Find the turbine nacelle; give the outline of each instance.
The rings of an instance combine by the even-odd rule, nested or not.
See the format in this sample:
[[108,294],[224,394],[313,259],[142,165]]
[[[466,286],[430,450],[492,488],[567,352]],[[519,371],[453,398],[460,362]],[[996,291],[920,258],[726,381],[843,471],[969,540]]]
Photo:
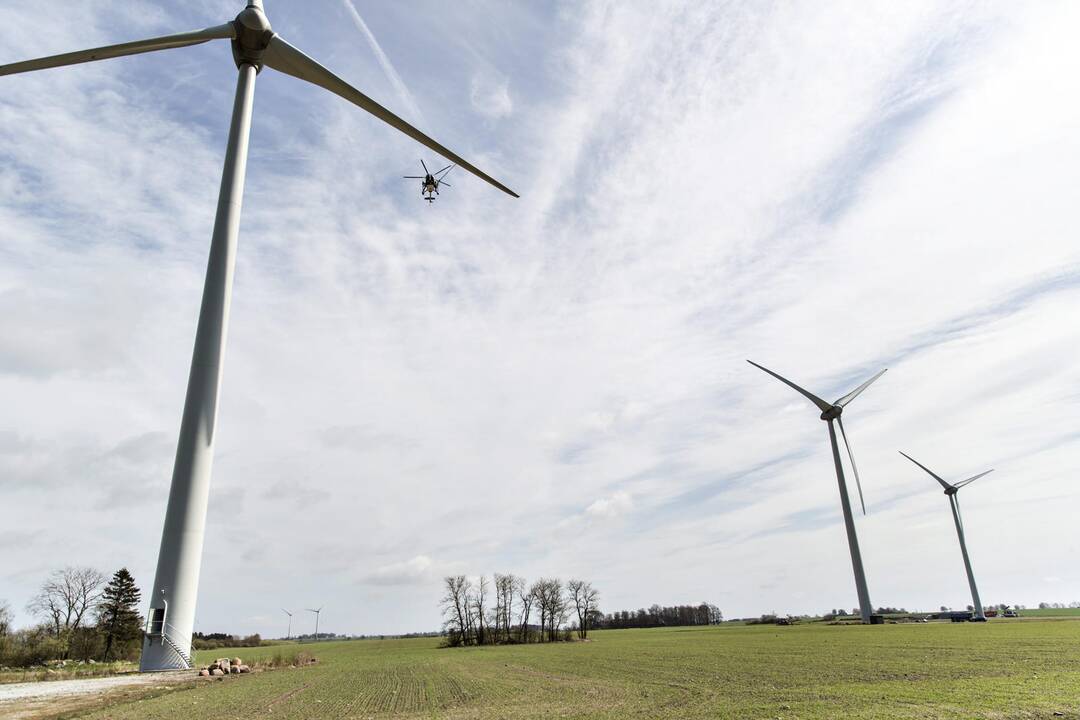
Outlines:
[[820,419],[824,421],[830,421],[839,419],[843,411],[843,407],[839,405],[834,405],[821,412]]
[[244,64],[252,64],[260,71],[263,65],[262,57],[274,35],[269,21],[260,5],[250,4],[238,14],[233,24],[236,29],[236,34],[232,41],[232,47],[234,58],[238,67]]

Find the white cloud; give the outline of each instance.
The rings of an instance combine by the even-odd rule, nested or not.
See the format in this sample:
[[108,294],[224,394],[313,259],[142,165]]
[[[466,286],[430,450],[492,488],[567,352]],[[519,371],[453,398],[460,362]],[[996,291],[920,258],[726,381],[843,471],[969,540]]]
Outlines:
[[[884,364],[891,370],[844,413],[871,515],[857,520],[874,602],[910,606],[965,605],[966,583],[941,493],[895,452],[901,448],[950,477],[998,468],[964,492],[964,519],[975,570],[986,601],[1067,601],[1080,595],[1074,567],[1079,353],[1080,255],[1074,239],[1080,96],[1062,92],[1079,60],[1076,4],[804,3],[682,6],[600,2],[564,6],[555,17],[521,5],[489,24],[454,7],[424,13],[415,32],[379,36],[424,98],[441,109],[434,135],[522,193],[512,201],[465,174],[430,208],[396,177],[411,172],[418,147],[331,95],[269,71],[260,73],[208,526],[229,551],[205,553],[198,629],[265,633],[213,597],[260,597],[245,615],[272,617],[284,607],[334,607],[334,632],[393,632],[437,627],[439,558],[455,557],[453,571],[590,577],[611,609],[709,598],[731,616],[851,606],[854,596],[824,424],[793,392],[744,363],[749,356],[823,396],[835,398]],[[154,569],[236,74],[226,42],[185,49],[0,80],[0,505],[6,508],[0,588],[18,611],[55,562],[130,568],[146,589]],[[56,23],[49,5],[23,0],[0,7],[0,62],[218,22],[178,3],[149,20],[120,3],[67,2],[79,23]],[[370,65],[351,25],[282,6],[269,9],[277,30],[351,79]],[[511,115],[480,129],[469,107],[471,91],[499,94],[492,66],[514,79]],[[390,3],[370,10],[372,27],[395,27]],[[570,515],[574,532],[550,532]],[[60,34],[32,32],[45,21]]]
[[377,585],[412,585],[426,582],[431,579],[433,563],[431,559],[424,555],[419,555],[408,560],[379,567],[375,571],[365,578],[365,582]]
[[497,78],[485,73],[479,73],[473,76],[470,87],[470,99],[473,109],[478,113],[490,119],[499,119],[512,115],[514,108],[514,104],[509,91],[509,81],[505,78]]
[[633,499],[628,493],[622,492],[617,492],[608,497],[597,499],[586,508],[585,512],[588,516],[610,518],[624,514],[630,511],[633,506]]

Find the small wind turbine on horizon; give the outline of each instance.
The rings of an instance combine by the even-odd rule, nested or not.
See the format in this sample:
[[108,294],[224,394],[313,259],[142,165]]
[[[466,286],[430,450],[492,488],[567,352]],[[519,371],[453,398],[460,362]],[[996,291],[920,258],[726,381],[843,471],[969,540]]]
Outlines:
[[321,606],[317,609],[312,609],[308,608],[307,611],[315,614],[316,618],[315,632],[315,636],[314,641],[318,643],[319,635],[319,623],[321,611],[324,606]]
[[844,408],[886,372],[885,368],[861,385],[832,403],[827,402],[774,372],[752,361],[746,361],[779,380],[795,390],[811,401],[821,412],[820,419],[827,422],[833,458],[838,482],[845,525],[853,568],[862,622],[870,624],[873,612],[870,599],[847,488],[844,476],[840,453],[833,423],[838,425],[845,444],[855,478],[864,516],[866,511],[859,475],[841,417]]
[[319,86],[355,105],[505,193],[518,198],[513,191],[359,91],[283,39],[271,27],[260,0],[248,0],[245,8],[230,22],[200,30],[62,54],[0,66],[3,76],[195,45],[214,40],[230,40],[238,77],[205,281],[154,584],[150,593],[149,626],[152,630],[144,638],[140,672],[191,668],[191,641],[203,547],[216,424],[247,163],[256,76],[266,67]]
[[984,610],[978,592],[967,548],[957,494],[959,489],[992,472],[993,469],[985,471],[954,484],[951,484],[904,452],[898,451],[906,458],[923,470],[937,481],[944,488],[944,494],[948,496],[957,533],[973,602],[974,614],[973,621],[986,621]]
[[293,613],[283,608],[282,607],[282,611],[288,616],[288,621],[287,640],[291,639],[291,621]]

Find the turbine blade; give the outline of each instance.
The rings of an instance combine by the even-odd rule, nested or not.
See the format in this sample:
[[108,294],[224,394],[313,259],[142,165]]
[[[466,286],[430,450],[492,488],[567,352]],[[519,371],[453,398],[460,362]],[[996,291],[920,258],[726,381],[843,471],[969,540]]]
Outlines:
[[842,435],[852,467],[858,490],[862,509],[864,516],[867,515],[860,478],[851,448],[845,432],[841,416],[836,419]]
[[405,179],[425,179],[425,176],[401,176]]
[[426,167],[426,163],[425,163],[422,158],[420,161],[422,165],[422,166],[427,174],[430,174],[430,170]]
[[452,187],[448,182],[443,181],[439,180],[441,181],[437,181],[437,185],[441,187],[441,186]]
[[939,476],[907,454],[901,451],[897,451],[902,455],[922,469],[932,477],[939,482],[940,485],[946,490],[954,489],[952,485],[945,481]]
[[823,413],[833,407],[825,401],[776,373],[748,359],[747,362],[756,367],[771,375],[803,395],[816,405]]
[[453,163],[436,172],[435,175],[437,176],[445,172],[448,174],[448,171],[452,170],[454,167]]
[[519,197],[516,193],[402,119],[389,111],[356,89],[277,35],[273,35],[263,57],[265,65],[278,71],[319,86],[349,101],[456,164],[493,186],[514,197]]
[[966,479],[956,484],[956,488],[958,489],[969,484],[982,477],[994,471],[995,470],[991,469]]
[[843,407],[847,405],[887,371],[887,368],[882,370],[854,390],[836,401],[836,405]]
[[0,76],[9,75],[125,56],[200,44],[216,39],[231,39],[235,37],[235,28],[230,22],[226,24],[195,31],[101,47],[8,64],[0,66]]

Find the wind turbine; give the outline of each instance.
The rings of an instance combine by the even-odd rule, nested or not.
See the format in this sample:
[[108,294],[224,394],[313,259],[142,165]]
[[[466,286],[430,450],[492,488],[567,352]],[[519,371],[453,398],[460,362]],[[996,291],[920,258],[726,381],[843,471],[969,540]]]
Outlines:
[[900,451],[902,455],[934,478],[944,489],[944,493],[948,496],[958,537],[974,607],[974,621],[986,621],[984,610],[977,589],[967,548],[959,506],[957,494],[959,489],[990,473],[993,469],[985,471],[954,484],[949,483],[907,454]]
[[842,421],[841,416],[845,407],[875,381],[885,373],[885,368],[852,391],[832,403],[827,402],[767,368],[748,360],[750,364],[771,375],[795,390],[811,401],[821,412],[820,418],[827,423],[833,458],[838,482],[845,525],[854,574],[862,623],[872,623],[872,608],[852,513],[833,421],[839,426],[855,477],[864,516],[866,511],[858,472]]
[[288,616],[288,623],[287,640],[291,639],[291,621],[293,613],[283,608],[282,607],[282,611]]
[[319,607],[321,608],[315,609],[307,609],[308,612],[314,613],[316,617],[315,636],[315,642],[318,642],[319,636],[319,632],[318,630],[321,610],[322,610],[324,606]]
[[200,30],[74,52],[0,66],[2,76],[194,45],[214,40],[230,40],[238,77],[206,276],[157,567],[149,615],[154,632],[145,636],[140,671],[153,671],[191,667],[190,647],[201,562],[225,341],[228,324],[256,76],[266,67],[319,86],[350,102],[511,196],[518,197],[513,191],[356,89],[276,34],[264,12],[262,0],[247,0],[247,6],[230,22]]

